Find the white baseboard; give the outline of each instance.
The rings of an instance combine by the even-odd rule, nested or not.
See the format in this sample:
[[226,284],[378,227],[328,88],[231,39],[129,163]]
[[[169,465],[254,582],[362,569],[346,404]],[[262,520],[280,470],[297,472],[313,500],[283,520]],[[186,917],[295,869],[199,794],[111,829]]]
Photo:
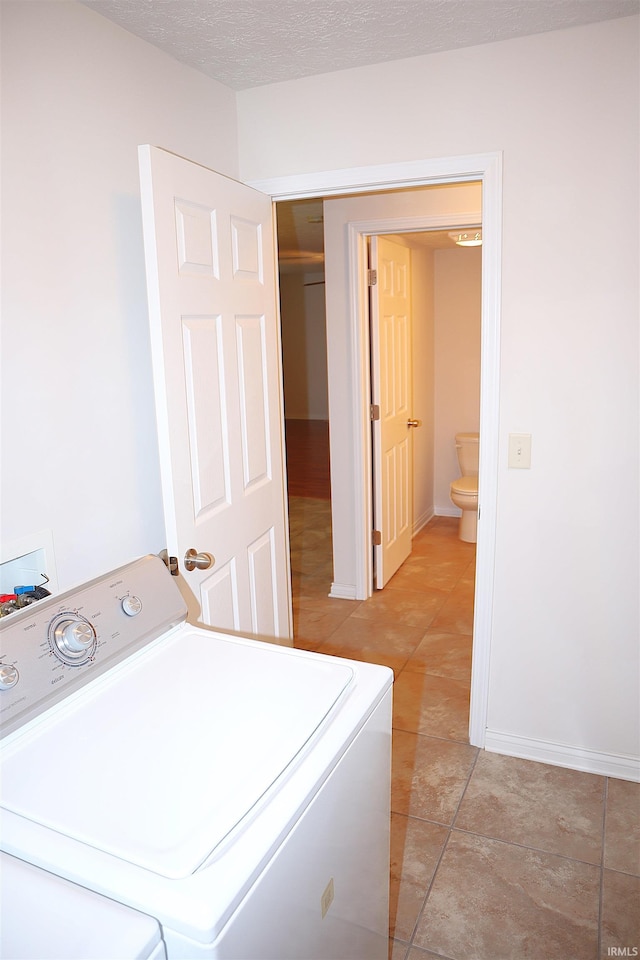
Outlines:
[[343,584],[332,582],[331,589],[328,596],[332,598],[353,600],[357,600],[357,595],[356,586],[353,584]]
[[430,508],[422,514],[418,519],[414,519],[412,530],[412,537],[415,537],[427,524],[435,515],[433,508]]
[[516,736],[487,730],[484,745],[487,751],[545,763],[619,779],[640,782],[640,758],[624,755],[607,754],[578,747]]

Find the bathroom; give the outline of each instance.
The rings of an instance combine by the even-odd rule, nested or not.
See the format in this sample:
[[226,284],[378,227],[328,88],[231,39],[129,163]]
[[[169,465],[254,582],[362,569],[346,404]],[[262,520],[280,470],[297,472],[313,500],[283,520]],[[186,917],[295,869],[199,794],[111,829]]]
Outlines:
[[[420,282],[424,288],[423,300],[418,304],[414,295],[413,322],[413,389],[415,406],[431,412],[431,424],[423,417],[422,437],[419,430],[414,433],[414,535],[433,515],[458,517],[462,511],[451,502],[450,484],[460,476],[455,437],[459,432],[479,432],[481,301],[481,246],[469,247],[457,246],[447,233],[438,231],[430,241],[429,233],[405,238],[412,243],[413,283]],[[432,313],[429,317],[429,290],[432,290]]]

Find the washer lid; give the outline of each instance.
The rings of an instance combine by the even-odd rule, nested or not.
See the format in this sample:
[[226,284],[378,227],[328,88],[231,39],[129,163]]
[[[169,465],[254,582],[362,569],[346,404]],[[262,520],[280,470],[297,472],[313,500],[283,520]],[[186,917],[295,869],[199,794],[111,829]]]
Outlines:
[[33,726],[29,732],[7,744],[2,753],[2,806],[65,835],[166,877],[183,877],[192,873],[256,806],[310,740],[355,676],[352,668],[344,662],[325,661],[288,648],[235,639],[186,626],[137,655]]

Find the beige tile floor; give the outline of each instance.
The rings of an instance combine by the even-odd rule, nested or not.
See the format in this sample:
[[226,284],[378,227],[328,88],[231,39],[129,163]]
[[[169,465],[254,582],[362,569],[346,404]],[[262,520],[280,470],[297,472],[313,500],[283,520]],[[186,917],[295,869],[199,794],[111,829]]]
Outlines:
[[327,598],[332,576],[329,501],[292,497],[290,506],[295,642],[299,647],[392,666],[395,674],[394,697],[390,951],[391,960],[423,960],[428,957],[461,960],[598,960],[612,956],[640,956],[640,785],[480,751],[467,743],[474,577],[474,546],[458,541],[456,520],[436,517],[414,540],[412,555],[385,588],[365,603]]

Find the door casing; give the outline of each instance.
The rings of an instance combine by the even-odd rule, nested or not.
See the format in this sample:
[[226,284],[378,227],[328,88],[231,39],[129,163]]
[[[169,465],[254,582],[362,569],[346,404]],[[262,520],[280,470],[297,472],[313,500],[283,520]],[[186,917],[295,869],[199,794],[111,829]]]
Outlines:
[[[369,292],[367,276],[368,260],[367,246],[369,238],[374,235],[419,233],[428,230],[471,228],[481,226],[481,211],[470,211],[465,213],[411,218],[391,218],[351,222],[347,225],[348,235],[347,245],[350,264],[349,276],[351,289],[350,294],[361,342],[359,348],[366,363],[363,373],[364,388],[371,397],[370,376],[370,337]],[[364,476],[369,476],[368,490],[364,492],[365,503],[357,513],[358,519],[364,510],[365,522],[363,530],[363,539],[358,542],[357,558],[358,564],[357,599],[367,599],[372,595],[374,588],[374,575],[371,561],[372,547],[372,525],[367,518],[373,515],[371,496],[374,452],[371,448],[371,436],[370,425],[367,419],[367,436],[364,440],[369,449],[364,454],[370,465],[368,473],[365,461]],[[364,415],[368,417],[368,406]]]
[[[481,446],[479,476],[479,501],[469,738],[472,745],[484,747],[489,704],[490,652],[493,611],[499,445],[500,311],[502,227],[502,153],[431,159],[292,175],[250,182],[250,186],[269,194],[274,202],[349,193],[368,193],[430,185],[479,181],[482,185],[482,224],[483,232],[480,421]],[[349,237],[352,337],[354,352],[352,359],[352,407],[355,466],[354,472],[356,561],[356,589],[362,598],[371,594],[371,555],[371,457],[369,395],[369,342],[367,312],[363,307],[362,280],[364,269],[361,262],[365,237],[361,224],[351,224]],[[381,232],[408,232],[406,227],[398,228],[394,220],[387,220]],[[454,225],[452,218],[446,218],[448,224]]]

